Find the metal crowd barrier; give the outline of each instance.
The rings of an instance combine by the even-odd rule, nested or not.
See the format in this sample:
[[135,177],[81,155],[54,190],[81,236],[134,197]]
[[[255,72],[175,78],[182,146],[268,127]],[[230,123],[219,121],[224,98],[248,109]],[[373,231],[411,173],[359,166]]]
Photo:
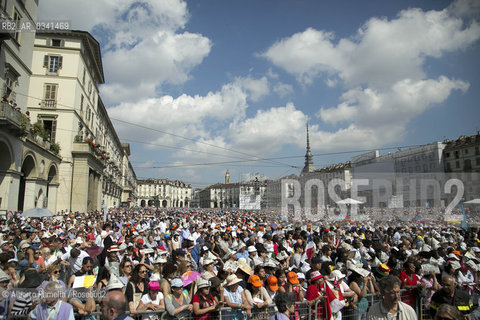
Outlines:
[[[212,312],[214,319],[225,320],[242,320],[246,319],[259,320],[267,320],[277,313],[277,308],[273,305],[261,310],[253,310],[248,318],[246,310],[235,310],[231,308],[222,308]],[[319,300],[315,305],[310,306],[307,301],[295,303],[295,313],[291,315],[290,319],[295,320],[303,320],[322,319],[326,305],[326,300]],[[142,320],[144,316],[155,316],[154,319],[163,320],[171,319],[166,311],[148,311],[140,311],[130,316],[136,320]],[[425,307],[424,299],[421,297],[416,300],[415,310],[419,320],[432,320],[428,308]],[[357,320],[358,317],[351,306],[342,309],[342,320]],[[379,294],[367,294],[366,296],[370,308],[374,303],[378,302],[382,299]],[[19,320],[23,320],[27,319],[27,315],[11,315],[6,319]],[[100,312],[94,312],[90,314],[98,320],[103,318]],[[189,320],[194,320],[193,312],[191,316],[180,319]],[[406,291],[402,289],[402,298],[405,297]],[[81,315],[75,314],[76,319],[81,319]]]

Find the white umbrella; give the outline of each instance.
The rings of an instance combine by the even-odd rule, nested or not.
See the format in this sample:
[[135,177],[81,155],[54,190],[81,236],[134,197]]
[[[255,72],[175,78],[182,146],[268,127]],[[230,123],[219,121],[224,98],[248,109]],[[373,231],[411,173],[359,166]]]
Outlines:
[[468,201],[464,202],[464,204],[480,204],[480,199],[475,199]]
[[54,216],[55,214],[46,208],[34,208],[24,211],[22,214],[23,217],[30,217],[37,218]]
[[341,200],[335,203],[340,204],[363,204],[364,202],[350,198],[346,198],[346,199]]

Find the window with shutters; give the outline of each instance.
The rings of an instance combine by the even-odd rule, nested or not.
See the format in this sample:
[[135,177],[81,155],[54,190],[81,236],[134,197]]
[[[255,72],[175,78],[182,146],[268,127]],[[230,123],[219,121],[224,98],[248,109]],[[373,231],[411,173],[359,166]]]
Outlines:
[[5,82],[4,82],[1,94],[2,96],[3,97],[9,101],[15,102],[16,101],[16,97],[15,88],[17,84],[18,79],[21,75],[8,63],[6,63],[5,66]]
[[63,57],[62,56],[54,55],[45,55],[44,58],[44,66],[47,70],[47,74],[58,74],[58,70],[62,68],[63,61]]
[[42,119],[43,125],[44,130],[45,130],[50,138],[50,140],[51,142],[55,142],[56,133],[56,129],[57,123],[56,119],[52,118],[45,118],[47,119]]
[[56,101],[58,88],[58,84],[45,84],[44,91],[44,95],[43,106],[47,108],[55,108],[56,106]]
[[[16,22],[17,26],[21,24],[21,21],[22,17],[19,13],[15,7],[14,9],[13,16],[13,20]],[[19,31],[15,31],[14,39],[15,39],[18,44],[20,41],[20,36],[21,32],[18,30]]]

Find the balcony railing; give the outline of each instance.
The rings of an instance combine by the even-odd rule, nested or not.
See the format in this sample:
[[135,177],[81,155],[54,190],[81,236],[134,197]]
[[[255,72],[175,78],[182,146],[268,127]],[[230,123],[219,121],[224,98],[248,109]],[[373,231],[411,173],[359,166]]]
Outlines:
[[21,111],[17,110],[6,102],[0,102],[0,127],[5,128],[15,135],[20,136],[25,134],[25,129],[22,125],[22,115]]
[[50,99],[44,99],[43,101],[42,99],[41,106],[44,108],[56,108],[56,104],[57,104],[56,100]]

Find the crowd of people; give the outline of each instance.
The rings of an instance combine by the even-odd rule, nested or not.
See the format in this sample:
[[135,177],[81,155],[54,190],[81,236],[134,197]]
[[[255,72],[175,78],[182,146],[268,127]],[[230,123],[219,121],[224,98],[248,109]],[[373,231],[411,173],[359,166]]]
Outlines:
[[[100,311],[103,319],[128,319],[132,317],[156,320],[161,313],[172,319],[216,319],[221,312],[223,319],[301,319],[309,316],[321,319],[352,318],[356,320],[390,319],[405,320],[429,317],[446,320],[480,319],[478,304],[480,259],[480,235],[477,229],[466,230],[437,221],[399,223],[391,221],[344,221],[340,222],[281,220],[276,212],[267,211],[126,208],[107,212],[80,213],[62,212],[47,218],[24,218],[20,213],[0,218],[0,314],[5,318],[24,315],[32,319],[94,319]],[[377,303],[368,297],[380,297]]]

